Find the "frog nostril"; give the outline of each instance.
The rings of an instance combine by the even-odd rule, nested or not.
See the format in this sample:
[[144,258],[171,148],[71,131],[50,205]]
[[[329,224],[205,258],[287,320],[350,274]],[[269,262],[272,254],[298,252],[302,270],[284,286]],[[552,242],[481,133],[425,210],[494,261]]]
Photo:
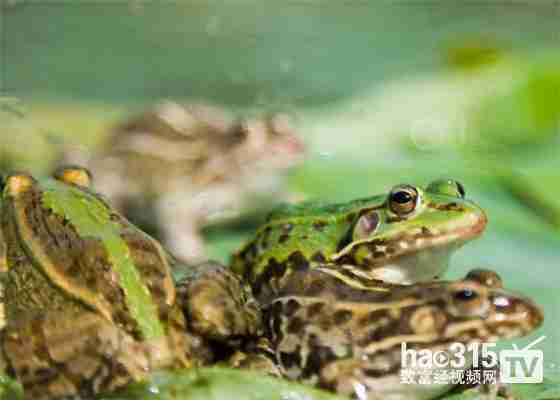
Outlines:
[[459,194],[461,198],[465,198],[466,194],[464,187],[460,182],[456,181],[455,181],[457,188]]

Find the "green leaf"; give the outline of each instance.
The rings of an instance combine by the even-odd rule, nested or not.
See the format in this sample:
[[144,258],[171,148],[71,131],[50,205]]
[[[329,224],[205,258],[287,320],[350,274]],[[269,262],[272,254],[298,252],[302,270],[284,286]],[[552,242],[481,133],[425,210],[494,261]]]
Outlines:
[[251,372],[217,367],[155,373],[148,382],[132,385],[120,394],[99,398],[99,400],[225,400],[231,399],[242,400],[342,400],[346,398],[312,388],[312,387],[290,382]]
[[[510,385],[516,400],[560,400],[560,382],[554,381],[550,379],[546,379],[542,384],[520,384]],[[470,389],[461,393],[443,397],[441,400],[469,400],[480,399],[480,394],[477,389]]]

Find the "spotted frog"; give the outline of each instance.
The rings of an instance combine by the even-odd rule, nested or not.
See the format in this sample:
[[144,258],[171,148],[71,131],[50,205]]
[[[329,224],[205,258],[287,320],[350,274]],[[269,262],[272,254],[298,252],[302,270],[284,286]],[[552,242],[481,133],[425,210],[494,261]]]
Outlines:
[[388,194],[355,200],[348,203],[329,205],[310,203],[283,206],[270,214],[266,223],[258,229],[256,236],[234,255],[232,265],[234,270],[250,282],[256,295],[260,298],[273,298],[292,272],[329,265],[332,273],[353,286],[378,280],[384,282],[404,284],[430,280],[443,274],[447,268],[450,255],[464,243],[479,236],[485,228],[487,219],[483,210],[474,203],[466,199],[463,186],[456,181],[443,179],[432,182],[425,189],[410,185],[397,185]]
[[[437,281],[406,286],[394,286],[390,292],[375,292],[353,289],[318,270],[294,273],[278,297],[263,306],[267,336],[270,340],[266,349],[277,374],[286,378],[305,382],[362,400],[425,400],[435,398],[452,389],[451,384],[404,384],[401,375],[402,343],[406,343],[407,350],[418,351],[422,350],[441,351],[459,362],[465,356],[465,369],[458,368],[457,372],[462,373],[469,368],[469,354],[457,353],[452,343],[461,343],[466,347],[475,343],[484,343],[524,336],[540,326],[543,320],[542,310],[529,299],[503,289],[500,277],[491,271],[473,270],[463,280],[451,282]],[[480,388],[486,394],[507,394],[507,387],[498,382]],[[300,291],[303,279],[315,284],[313,290],[304,293]]]
[[158,242],[132,225],[90,188],[90,174],[82,168],[65,167],[57,171],[53,178],[37,179],[24,172],[7,175],[0,202],[0,260],[5,326],[0,332],[0,369],[23,384],[26,399],[89,398],[95,394],[114,390],[130,382],[143,379],[148,372],[156,368],[189,367],[208,364],[220,357],[211,342],[233,347],[240,337],[258,335],[261,320],[259,310],[250,294],[250,289],[226,268],[211,264],[189,271],[177,284],[170,274],[174,261]]
[[205,259],[205,245],[200,230],[205,226],[237,218],[245,213],[265,210],[278,201],[290,197],[285,188],[285,174],[302,161],[305,153],[303,140],[286,114],[278,114],[234,119],[225,109],[207,104],[195,103],[182,104],[172,101],[164,101],[154,105],[143,112],[133,115],[110,131],[106,141],[98,150],[87,156],[74,147],[68,148],[63,157],[64,163],[85,165],[94,173],[96,187],[109,198],[113,206],[136,224],[153,233],[177,257],[186,262],[197,262]]

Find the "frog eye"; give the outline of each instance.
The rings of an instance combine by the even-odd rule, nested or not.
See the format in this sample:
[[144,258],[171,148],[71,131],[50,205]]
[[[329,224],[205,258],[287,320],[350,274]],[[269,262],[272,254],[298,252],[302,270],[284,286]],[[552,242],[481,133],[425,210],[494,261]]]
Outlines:
[[502,280],[500,276],[495,272],[491,270],[479,269],[473,269],[466,275],[465,279],[468,280],[474,281],[480,284],[490,288],[502,288],[503,286]]
[[452,308],[455,314],[459,316],[471,316],[482,315],[486,310],[487,303],[481,289],[477,284],[460,285],[451,291],[451,298]]
[[389,195],[388,202],[389,200],[389,207],[396,215],[403,216],[409,214],[414,211],[417,205],[417,201],[419,197],[418,192],[415,188],[409,185],[399,185],[392,189]]
[[53,176],[55,179],[68,184],[73,184],[79,186],[88,188],[91,187],[91,183],[92,179],[91,174],[88,169],[78,166],[62,166],[53,172]]
[[471,289],[464,289],[459,291],[458,291],[453,294],[455,300],[461,302],[469,302],[474,300],[478,297],[478,293],[475,291]]
[[3,185],[5,192],[8,196],[16,196],[20,194],[25,192],[31,188],[35,182],[34,178],[30,175],[24,172],[19,173],[15,172],[7,175],[3,180],[4,181]]
[[463,185],[459,182],[452,179],[440,179],[430,183],[425,190],[430,193],[441,194],[461,198],[465,198],[465,190]]

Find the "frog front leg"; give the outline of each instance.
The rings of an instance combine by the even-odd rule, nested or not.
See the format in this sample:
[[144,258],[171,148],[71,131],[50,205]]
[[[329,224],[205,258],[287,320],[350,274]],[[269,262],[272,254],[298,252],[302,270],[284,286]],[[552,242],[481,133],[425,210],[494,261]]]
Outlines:
[[[491,367],[477,366],[472,367],[464,372],[464,378],[469,376],[480,377],[479,381],[472,384],[462,385],[456,389],[460,392],[472,388],[478,392],[481,400],[494,400],[499,397],[508,400],[517,400],[509,384],[504,383],[501,379],[500,374],[500,368],[499,361],[496,360],[495,365]],[[490,361],[487,357],[485,359],[481,351],[478,359],[484,363]]]
[[150,369],[162,360],[152,358],[149,345],[137,341],[113,324],[93,312],[69,317],[49,315],[17,322],[6,327],[0,333],[0,345],[2,349],[0,364],[3,373],[12,377],[23,385],[26,400],[56,399],[78,396],[89,398],[98,393],[112,391],[123,386],[132,381],[142,380]]
[[163,241],[166,247],[181,261],[190,263],[203,261],[205,259],[206,247],[202,236],[200,230],[204,214],[204,200],[208,200],[199,193],[195,193],[187,191],[171,191],[173,192],[163,194],[155,201],[154,208],[156,218],[162,228]]
[[[454,386],[452,382],[444,383],[437,383],[433,382],[436,371],[427,372],[427,382],[420,384],[407,381],[407,371],[395,369],[395,373],[388,372],[386,366],[388,362],[397,366],[399,354],[395,352],[392,356],[388,352],[383,359],[376,361],[354,358],[343,359],[332,361],[319,369],[317,385],[322,388],[360,400],[412,399],[433,399],[438,398],[445,393],[451,391],[461,393],[470,388],[478,391],[480,400],[495,400],[499,399],[516,400],[510,387],[498,381],[494,383],[486,383],[470,387],[465,385]],[[423,378],[419,375],[414,377],[415,381]],[[467,370],[462,372],[463,378],[468,374]],[[483,372],[479,370],[481,377]],[[495,373],[499,372],[497,367]]]
[[513,393],[511,387],[507,384],[506,384],[500,382],[492,384],[481,384],[474,388],[480,393],[480,400],[493,400],[499,398],[507,400],[516,400],[517,398]]
[[227,364],[229,367],[249,370],[276,377],[281,378],[283,375],[279,365],[275,360],[275,355],[268,339],[261,336],[258,340],[246,344],[243,349],[238,350],[227,360]]
[[408,372],[400,368],[400,349],[395,351],[389,351],[381,356],[371,358],[365,357],[352,357],[331,361],[318,369],[316,380],[317,386],[327,390],[359,400],[403,400],[407,399],[422,400],[430,400],[438,398],[453,389],[454,385],[450,382],[433,382],[432,373],[427,371],[429,380],[421,384],[415,381],[421,378],[414,375],[414,381],[408,381]]
[[213,262],[208,262],[197,267],[196,272],[179,280],[177,288],[178,303],[181,305],[187,321],[188,328],[205,338],[229,345],[236,346],[245,339],[257,336],[262,332],[260,309],[248,285],[243,282],[239,276],[234,273],[228,268]]

